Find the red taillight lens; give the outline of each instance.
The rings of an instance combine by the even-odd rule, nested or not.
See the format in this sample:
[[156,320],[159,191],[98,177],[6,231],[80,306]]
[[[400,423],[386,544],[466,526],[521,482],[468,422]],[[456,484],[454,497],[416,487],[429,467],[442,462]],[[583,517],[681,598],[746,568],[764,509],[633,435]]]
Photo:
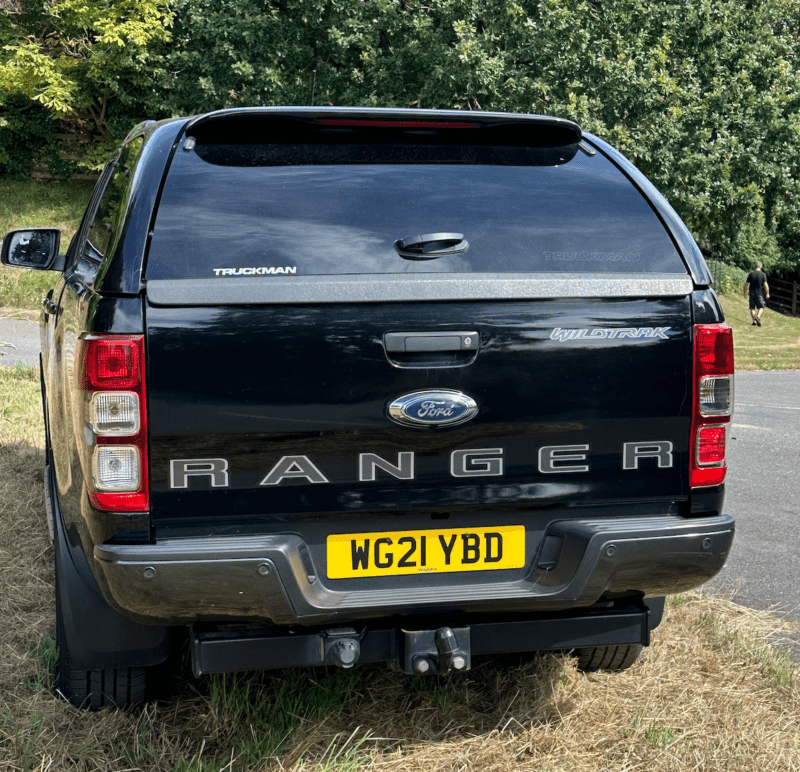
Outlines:
[[699,429],[697,439],[697,463],[704,466],[715,465],[719,465],[725,461],[726,439],[727,430],[725,426],[704,426]]
[[734,370],[734,364],[732,330],[727,324],[713,324],[709,325],[694,325],[696,365],[702,370],[702,375],[707,376],[732,374]]
[[124,340],[120,341],[95,338],[88,338],[86,342],[84,372],[84,383],[91,390],[104,388],[119,389],[131,389],[140,381],[139,348],[135,340]]
[[122,512],[141,512],[149,509],[147,419],[144,374],[144,336],[93,335],[79,340],[77,380],[84,393],[84,436],[89,438],[83,460],[84,473],[92,505],[99,510]]
[[692,422],[692,449],[690,463],[690,485],[694,488],[721,485],[727,472],[726,459],[727,433],[733,406],[734,357],[732,331],[727,324],[694,325],[694,384]]

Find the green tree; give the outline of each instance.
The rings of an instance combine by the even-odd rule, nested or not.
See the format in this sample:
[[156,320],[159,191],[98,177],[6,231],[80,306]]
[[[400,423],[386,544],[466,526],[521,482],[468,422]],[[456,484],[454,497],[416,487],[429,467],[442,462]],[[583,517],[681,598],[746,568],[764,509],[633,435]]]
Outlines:
[[126,133],[134,122],[140,119],[142,107],[152,99],[151,70],[155,53],[168,39],[172,16],[167,0],[21,0],[4,15],[0,35],[4,48],[0,59],[0,105],[6,106],[20,95],[45,108],[56,118],[67,118],[108,140],[107,145]]
[[798,62],[800,11],[795,0],[494,0],[171,0],[52,0],[23,0],[24,11],[0,29],[8,41],[0,68],[0,93],[21,92],[58,114],[73,116],[112,137],[120,137],[135,121],[236,106],[268,104],[338,104],[535,112],[568,117],[619,147],[668,197],[704,248],[743,265],[759,257],[784,270],[800,267],[800,232],[797,147],[800,136],[800,68]]

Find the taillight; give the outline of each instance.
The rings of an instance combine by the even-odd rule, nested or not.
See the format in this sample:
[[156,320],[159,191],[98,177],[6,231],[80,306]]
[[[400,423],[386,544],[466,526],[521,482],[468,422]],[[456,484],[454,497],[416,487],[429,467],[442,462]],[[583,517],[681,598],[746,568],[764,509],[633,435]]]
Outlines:
[[126,512],[141,512],[149,509],[146,401],[144,371],[144,336],[92,335],[80,340],[77,359],[79,387],[84,394],[84,432],[89,456],[86,472],[90,500],[95,508],[105,511]]
[[727,469],[726,460],[727,437],[733,408],[734,363],[732,330],[726,323],[694,325],[694,376],[690,471],[690,486],[694,488],[719,485],[724,481]]

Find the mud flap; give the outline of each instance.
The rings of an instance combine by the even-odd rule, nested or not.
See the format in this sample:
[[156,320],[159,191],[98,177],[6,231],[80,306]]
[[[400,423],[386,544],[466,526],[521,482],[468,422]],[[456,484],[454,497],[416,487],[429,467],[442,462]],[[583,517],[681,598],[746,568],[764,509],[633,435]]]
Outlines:
[[109,606],[105,600],[81,550],[71,548],[65,535],[64,526],[53,492],[51,467],[47,465],[46,474],[48,509],[48,520],[53,523],[56,579],[55,583],[58,624],[65,640],[73,667],[89,670],[148,666],[163,663],[169,654],[170,640],[168,627],[141,625],[128,619]]

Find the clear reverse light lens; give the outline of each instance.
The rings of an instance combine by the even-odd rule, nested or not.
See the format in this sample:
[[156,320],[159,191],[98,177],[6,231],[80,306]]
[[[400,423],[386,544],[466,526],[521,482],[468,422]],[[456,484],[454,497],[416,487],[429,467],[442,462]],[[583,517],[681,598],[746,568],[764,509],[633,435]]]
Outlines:
[[100,491],[108,491],[121,492],[138,490],[140,486],[140,477],[139,452],[135,446],[114,445],[96,446],[93,457],[93,476],[96,489]]
[[116,392],[98,392],[92,395],[90,411],[90,420],[94,433],[100,435],[114,435],[118,436],[133,435],[139,432],[139,397],[136,393]]
[[700,414],[705,416],[730,415],[732,406],[732,385],[730,376],[723,377],[705,377],[700,380],[699,389],[699,403]]

